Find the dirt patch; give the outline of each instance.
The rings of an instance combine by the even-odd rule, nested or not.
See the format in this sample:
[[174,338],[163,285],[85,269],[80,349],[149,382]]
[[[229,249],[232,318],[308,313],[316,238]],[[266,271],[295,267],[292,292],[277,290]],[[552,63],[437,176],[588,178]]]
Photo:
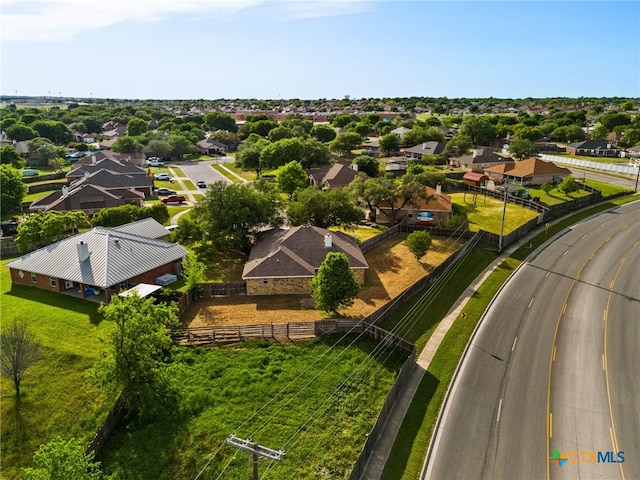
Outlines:
[[[383,306],[445,260],[462,245],[462,241],[435,238],[427,255],[418,263],[408,249],[405,241],[406,235],[399,235],[365,254],[370,267],[366,274],[366,281],[353,305],[341,312],[347,318],[363,318]],[[299,322],[314,321],[329,317],[325,314],[317,310],[311,297],[307,295],[281,295],[277,296],[244,296],[217,298],[192,304],[182,317],[185,326],[226,325]]]

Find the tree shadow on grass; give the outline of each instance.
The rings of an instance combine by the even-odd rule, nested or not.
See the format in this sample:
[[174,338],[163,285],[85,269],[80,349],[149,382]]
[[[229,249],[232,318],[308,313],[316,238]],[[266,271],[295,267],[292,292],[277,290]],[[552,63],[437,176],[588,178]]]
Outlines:
[[[68,310],[88,316],[91,324],[97,325],[102,321],[102,317],[98,312],[99,303],[93,302],[79,298],[57,293],[20,285],[12,285],[11,290],[5,294],[16,297],[28,301],[33,302],[56,308]],[[38,307],[34,305],[33,310],[34,314],[43,314],[43,311],[38,312]]]

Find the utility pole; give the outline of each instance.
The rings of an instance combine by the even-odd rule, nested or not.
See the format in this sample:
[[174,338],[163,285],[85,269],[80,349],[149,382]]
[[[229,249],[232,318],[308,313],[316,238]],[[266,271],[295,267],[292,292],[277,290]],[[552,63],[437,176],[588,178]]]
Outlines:
[[266,459],[280,461],[285,454],[284,450],[274,450],[257,444],[250,439],[240,439],[235,434],[231,434],[226,440],[226,443],[234,447],[252,454],[253,474],[253,480],[259,480],[258,469],[258,461]]

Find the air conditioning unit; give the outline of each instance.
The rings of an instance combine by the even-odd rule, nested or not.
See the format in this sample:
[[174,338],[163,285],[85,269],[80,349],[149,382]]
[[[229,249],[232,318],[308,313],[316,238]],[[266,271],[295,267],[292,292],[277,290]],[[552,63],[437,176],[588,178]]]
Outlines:
[[73,281],[67,280],[65,280],[65,289],[68,289],[73,288]]
[[166,286],[178,280],[176,275],[167,273],[163,275],[156,278],[155,283],[162,286]]

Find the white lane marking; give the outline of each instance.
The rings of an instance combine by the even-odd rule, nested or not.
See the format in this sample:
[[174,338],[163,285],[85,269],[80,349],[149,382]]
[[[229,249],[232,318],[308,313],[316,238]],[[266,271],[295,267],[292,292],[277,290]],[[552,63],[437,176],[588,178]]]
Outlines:
[[602,356],[602,362],[603,370],[607,370],[605,368],[605,357],[603,353]]
[[497,416],[497,422],[499,422],[500,418],[501,408],[503,399],[500,399],[499,404]]
[[553,351],[553,356],[552,361],[555,362],[556,354],[556,346],[554,346]]
[[564,256],[569,252],[569,249],[568,249],[561,255]]
[[551,271],[548,271],[546,275],[545,274],[545,278],[546,278],[550,275]]
[[549,416],[549,434],[550,438],[552,438],[553,428],[552,418],[552,414],[550,411]]
[[589,235],[587,234],[583,235],[580,239],[581,240],[587,237]]
[[513,342],[511,351],[513,352],[515,348],[517,340],[517,337],[515,337]]
[[528,308],[530,308],[533,302],[535,297],[532,297],[528,305]]

